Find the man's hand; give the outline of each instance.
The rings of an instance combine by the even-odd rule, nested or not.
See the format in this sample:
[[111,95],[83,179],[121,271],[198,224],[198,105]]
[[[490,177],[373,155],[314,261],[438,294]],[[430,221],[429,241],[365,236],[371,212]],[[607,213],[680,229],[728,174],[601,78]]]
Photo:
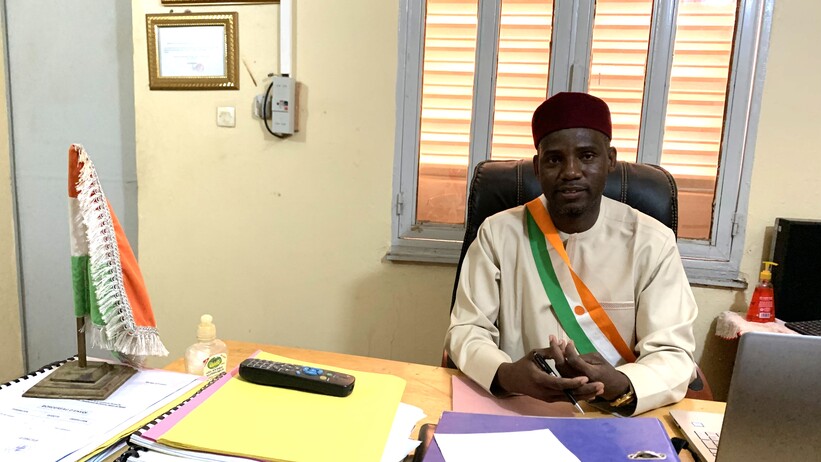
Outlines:
[[629,391],[630,382],[626,375],[616,369],[598,353],[591,353],[580,356],[572,340],[565,342],[554,342],[552,335],[549,350],[555,359],[556,368],[563,377],[585,377],[591,381],[600,382],[605,386],[601,395],[603,399],[611,401]]
[[564,392],[568,390],[578,400],[588,400],[593,399],[604,391],[604,386],[601,382],[589,380],[587,376],[576,376],[568,378],[555,377],[541,370],[532,360],[534,351],[552,360],[551,348],[533,351],[514,363],[503,363],[497,371],[496,378],[499,385],[505,392],[524,394],[548,402],[569,401]]

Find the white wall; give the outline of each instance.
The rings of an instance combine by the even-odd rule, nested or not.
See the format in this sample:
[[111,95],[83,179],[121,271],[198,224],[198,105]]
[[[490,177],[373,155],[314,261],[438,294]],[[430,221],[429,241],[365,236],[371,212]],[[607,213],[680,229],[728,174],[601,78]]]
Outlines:
[[[21,375],[24,369],[23,364],[21,329],[18,296],[18,280],[16,258],[11,180],[8,115],[6,110],[0,110],[0,319],[4,320],[0,324],[0,384]],[[0,53],[0,74],[4,77],[0,83],[0,108],[7,108],[5,69],[5,53]],[[5,30],[0,30],[0,50],[5,49]]]
[[[19,255],[28,370],[77,354],[68,229],[67,194],[67,152],[71,143],[82,143],[91,155],[107,197],[132,243],[137,244],[137,190],[134,131],[131,9],[129,3],[117,2],[100,9],[98,0],[39,0],[6,0],[9,84],[17,213]],[[104,350],[91,348],[89,341],[89,355],[108,355]]]
[[[259,85],[255,87],[247,68],[240,66],[240,91],[149,91],[147,82],[145,13],[168,12],[157,0],[133,2],[135,95],[140,222],[140,259],[162,334],[173,357],[178,357],[193,339],[200,313],[213,314],[220,337],[281,344],[430,363],[439,358],[448,312],[454,267],[392,264],[384,260],[390,241],[391,185],[393,162],[398,3],[394,1],[295,2],[294,76],[301,82],[300,106],[301,133],[285,141],[274,139],[250,113],[253,96],[264,93],[267,73],[277,71],[278,4],[191,7],[193,12],[239,10],[239,53]],[[216,106],[236,106],[237,128],[216,127]]]

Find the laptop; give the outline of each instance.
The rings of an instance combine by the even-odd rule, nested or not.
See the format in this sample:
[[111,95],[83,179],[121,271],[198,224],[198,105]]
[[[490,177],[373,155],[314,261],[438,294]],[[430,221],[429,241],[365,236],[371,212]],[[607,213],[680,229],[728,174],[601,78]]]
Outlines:
[[[741,335],[724,415],[703,412],[674,410],[669,414],[703,462],[767,461],[808,461],[821,459],[821,366],[818,361],[821,356],[821,337],[757,332],[749,332]],[[713,436],[717,444],[712,448]]]
[[719,438],[723,421],[724,414],[705,412],[681,410],[671,410],[670,414],[676,424],[684,435],[690,446],[698,455],[701,462],[715,462]]
[[821,320],[808,320],[804,321],[789,321],[784,323],[785,327],[803,335],[808,335],[821,336]]

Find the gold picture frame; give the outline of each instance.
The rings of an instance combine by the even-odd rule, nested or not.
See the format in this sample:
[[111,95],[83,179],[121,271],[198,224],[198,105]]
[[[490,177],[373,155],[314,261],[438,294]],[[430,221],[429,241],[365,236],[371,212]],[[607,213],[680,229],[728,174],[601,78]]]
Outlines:
[[223,3],[221,4],[232,3],[280,3],[280,0],[161,0],[162,5],[189,5]]
[[238,14],[234,12],[220,13],[146,14],[146,22],[149,76],[149,88],[153,90],[239,90],[238,53]]

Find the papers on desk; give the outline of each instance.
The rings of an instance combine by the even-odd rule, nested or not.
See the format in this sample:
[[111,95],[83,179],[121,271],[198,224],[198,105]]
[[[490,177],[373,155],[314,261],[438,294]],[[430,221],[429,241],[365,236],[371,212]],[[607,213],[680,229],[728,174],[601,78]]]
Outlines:
[[[403,460],[408,454],[419,446],[421,441],[407,438],[415,426],[425,415],[418,407],[399,402],[398,409],[392,425],[389,437],[382,455],[381,462],[397,462]],[[130,436],[130,443],[135,446],[151,450],[147,452],[141,452],[140,462],[157,460],[162,461],[166,460],[170,461],[193,460],[204,462],[241,462],[255,460],[246,458],[181,449],[167,446],[144,437],[138,433]],[[151,458],[146,459],[144,454],[151,454]],[[154,455],[159,454],[163,456]]]
[[420,445],[421,441],[417,439],[409,439],[408,437],[411,433],[418,422],[426,416],[422,410],[418,407],[403,403],[400,403],[393,421],[386,445],[382,455],[381,462],[395,462],[403,460],[410,452],[414,450]]
[[[434,438],[424,460],[438,462],[501,460],[523,460],[578,461],[580,457],[585,460],[627,460],[626,456],[640,450],[651,450],[671,455],[667,460],[678,460],[660,421],[646,418],[620,419],[588,419],[581,416],[574,418],[573,406],[569,403],[548,403],[526,396],[499,398],[493,396],[467,377],[453,376],[453,412],[444,414],[435,431]],[[632,436],[634,431],[643,436]]]
[[559,402],[549,403],[529,396],[523,395],[498,398],[490,394],[469,378],[465,376],[453,375],[452,380],[452,405],[453,411],[503,415],[522,415],[552,417],[574,417],[574,406],[567,402]]
[[[340,371],[356,376],[356,387],[350,396],[341,398],[249,383],[236,376],[236,370],[231,372],[165,418],[130,440],[134,443],[172,454],[209,460],[224,460],[223,455],[271,461],[320,461],[335,460],[344,455],[345,459],[365,462],[382,460],[390,430],[398,414],[404,422],[396,432],[405,440],[416,422],[424,416],[420,410],[399,405],[406,381],[395,376],[347,370],[334,366],[310,363],[261,352],[258,358]],[[402,455],[386,455],[400,459],[411,450],[403,440]]]
[[[629,460],[630,456],[649,451],[662,455],[669,461],[679,460],[660,419],[639,417],[619,419],[611,418],[567,418],[512,416],[452,412],[446,411],[442,415],[429,448],[425,455],[424,462],[452,462],[472,449],[462,444],[479,444],[470,440],[468,433],[479,439],[495,438],[500,447],[505,449],[504,456],[495,459],[482,456],[471,460],[538,460],[548,447],[542,446],[541,450],[531,453],[524,459],[517,457],[514,452],[516,444],[530,444],[534,434],[524,434],[536,430],[549,430],[560,443],[552,442],[547,460],[576,460],[561,458],[568,457],[567,451],[582,460],[598,461],[603,460]],[[440,444],[443,438],[447,447],[443,449]],[[445,453],[455,448],[457,452]],[[542,438],[546,437],[541,433],[537,433]]]
[[434,437],[446,462],[468,462],[518,460],[553,462],[580,462],[580,460],[563,445],[548,428],[528,431],[487,433],[461,434],[436,434]]
[[181,398],[184,394],[201,384],[201,379],[192,375],[159,370],[143,370],[135,374],[106,400],[79,400],[32,398],[22,397],[23,392],[53,372],[55,368],[25,378],[0,389],[0,428],[4,428],[0,443],[0,461],[63,460],[82,460],[93,454],[101,451],[127,434],[131,428],[139,428],[148,417],[165,406]]

